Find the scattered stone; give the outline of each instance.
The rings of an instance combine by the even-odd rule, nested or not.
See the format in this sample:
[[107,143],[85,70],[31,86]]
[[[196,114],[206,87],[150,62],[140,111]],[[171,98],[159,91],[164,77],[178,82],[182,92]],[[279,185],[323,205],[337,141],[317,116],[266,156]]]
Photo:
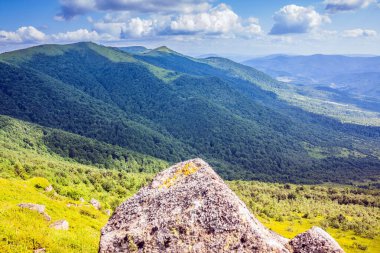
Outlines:
[[21,208],[24,208],[36,211],[41,214],[42,214],[45,219],[45,220],[50,221],[51,219],[51,218],[45,211],[45,207],[46,206],[37,204],[29,203],[22,203],[17,205]]
[[51,221],[51,217],[45,212],[42,214],[45,220],[50,221]]
[[37,249],[33,250],[33,253],[45,253],[46,252],[45,248],[39,248],[41,249]]
[[99,201],[93,198],[90,200],[90,204],[92,204],[95,208],[99,210],[101,207],[101,205]]
[[43,205],[36,204],[30,203],[22,203],[17,205],[21,208],[24,208],[36,211],[41,214],[44,214],[45,210],[45,206]]
[[112,213],[110,209],[106,209],[105,212],[109,217]]
[[158,174],[149,186],[143,188],[134,196],[117,208],[102,231],[99,249],[99,253],[118,252],[194,252],[198,253],[209,252],[236,252],[243,253],[247,252],[266,253],[289,253],[299,249],[299,245],[305,245],[306,251],[296,251],[299,252],[334,252],[339,253],[344,251],[335,251],[337,244],[330,236],[327,240],[323,232],[318,231],[317,235],[325,239],[325,244],[321,245],[322,240],[314,238],[314,234],[300,235],[291,241],[278,235],[264,227],[248,210],[244,203],[235,195],[209,165],[200,159],[195,159],[177,164]]
[[69,228],[69,223],[65,220],[60,220],[58,221],[57,221],[51,224],[50,227],[58,230],[68,230]]
[[344,251],[334,239],[326,232],[322,229],[318,227],[312,227],[311,229],[305,232],[298,235],[289,242],[289,244],[293,250],[294,253],[343,253]]
[[85,202],[85,201],[83,197],[82,197],[78,200],[83,203]]
[[53,186],[51,185],[50,185],[46,187],[45,190],[46,192],[50,192],[54,190]]

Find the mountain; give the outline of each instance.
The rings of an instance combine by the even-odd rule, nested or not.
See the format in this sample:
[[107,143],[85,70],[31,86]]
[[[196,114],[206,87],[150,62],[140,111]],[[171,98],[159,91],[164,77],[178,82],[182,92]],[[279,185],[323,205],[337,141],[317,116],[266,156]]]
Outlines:
[[244,64],[254,67],[281,80],[302,84],[311,85],[321,85],[334,88],[339,90],[346,91],[352,94],[373,97],[380,99],[380,57],[370,56],[361,57],[336,55],[322,55],[300,56],[274,55],[265,57],[253,59],[244,62]]
[[193,159],[175,165],[159,173],[148,186],[141,189],[138,193],[118,207],[102,231],[99,250],[100,253],[113,252],[131,252],[135,251],[162,252],[236,252],[273,253],[280,252],[287,253],[296,252],[345,253],[339,245],[330,235],[320,228],[315,227],[304,233],[296,236],[293,240],[289,240],[264,227],[249,211],[247,207],[228,187],[206,162],[200,159]]
[[[2,54],[0,56],[0,114],[71,133],[108,145],[171,162],[175,162],[196,156],[207,159],[225,179],[257,179],[271,181],[302,182],[312,183],[329,181],[346,182],[369,179],[376,179],[379,175],[380,159],[380,129],[377,125],[378,116],[368,117],[371,126],[360,125],[367,117],[349,107],[342,106],[331,111],[339,114],[335,119],[323,110],[313,111],[320,100],[315,99],[313,103],[291,103],[287,98],[298,98],[291,101],[307,101],[308,94],[299,94],[293,89],[257,70],[222,58],[197,59],[180,54],[166,47],[140,52],[129,53],[117,48],[106,47],[91,43],[77,43],[68,45],[44,45]],[[359,124],[344,123],[352,119]]]
[[143,53],[148,51],[150,50],[145,47],[139,46],[132,46],[128,47],[119,47],[119,49],[128,53]]

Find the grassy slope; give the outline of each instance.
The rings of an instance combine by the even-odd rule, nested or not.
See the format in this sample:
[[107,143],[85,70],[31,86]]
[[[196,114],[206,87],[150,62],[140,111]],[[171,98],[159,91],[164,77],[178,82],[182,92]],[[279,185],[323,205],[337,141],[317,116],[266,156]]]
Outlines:
[[[61,157],[47,149],[38,137],[43,128],[6,117],[7,131],[0,131],[0,252],[27,252],[42,246],[50,252],[96,252],[101,228],[107,221],[106,209],[113,209],[122,201],[130,197],[152,178],[154,174],[128,173],[122,170],[107,170],[87,165],[80,164],[69,158]],[[313,225],[323,226],[337,239],[347,252],[363,252],[359,248],[366,248],[366,252],[378,252],[380,239],[378,235],[380,230],[379,191],[339,186],[304,186],[273,184],[253,182],[230,181],[230,186],[265,225],[286,237],[291,237],[308,229]],[[16,205],[23,202],[45,204],[48,213],[52,218],[52,222],[61,219],[67,219],[70,224],[70,231],[56,231],[49,228],[49,222],[35,212],[21,209]],[[87,203],[92,197],[101,201],[102,209],[98,211]],[[43,188],[49,184],[53,185],[56,194],[44,192]],[[81,196],[85,199],[85,204],[78,201]],[[79,206],[66,206],[70,202]],[[336,220],[340,213],[344,218]],[[33,142],[33,149],[29,146]]]
[[[140,173],[128,173],[123,170],[108,170],[78,163],[72,159],[62,157],[49,150],[42,140],[43,132],[47,133],[52,130],[2,116],[0,120],[0,235],[0,252],[28,252],[41,247],[45,248],[50,252],[96,252],[101,228],[107,221],[106,209],[113,209],[124,200],[132,195],[152,178],[154,174]],[[152,158],[139,157],[144,160],[134,159],[132,155],[126,165],[131,167],[156,166],[156,171],[166,167],[168,163]],[[48,222],[39,214],[33,211],[21,209],[16,205],[20,203],[35,203],[45,205],[47,213],[51,216],[52,221]],[[50,223],[65,218],[70,225],[70,231],[57,231],[49,228]],[[88,203],[92,197],[101,201],[102,208],[98,211]],[[54,191],[50,193],[44,192],[44,188],[50,184],[54,187]],[[82,197],[86,200],[83,204],[78,200]],[[68,207],[69,202],[77,205]]]
[[[59,196],[55,197],[36,188],[33,183],[34,180],[28,181],[12,179],[8,180],[0,178],[0,252],[6,253],[17,252],[32,252],[33,249],[46,248],[48,252],[96,252],[100,234],[98,233],[107,220],[107,215],[103,212],[97,210],[91,206]],[[18,208],[17,203],[36,203],[46,205],[46,211],[52,218],[51,222],[45,220],[41,215],[34,211]],[[60,219],[64,219],[68,221],[70,225],[69,231],[61,231],[48,228],[51,223]],[[67,207],[68,203],[75,203],[80,206]]]

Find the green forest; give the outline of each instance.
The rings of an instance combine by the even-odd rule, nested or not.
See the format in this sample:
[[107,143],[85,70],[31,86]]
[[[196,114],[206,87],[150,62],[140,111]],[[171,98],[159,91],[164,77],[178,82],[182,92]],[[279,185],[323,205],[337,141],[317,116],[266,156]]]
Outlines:
[[[68,45],[43,45],[0,55],[0,114],[89,138],[85,143],[75,143],[69,134],[50,133],[43,139],[51,152],[91,165],[100,164],[106,168],[111,166],[110,162],[115,163],[117,168],[124,167],[122,149],[154,157],[172,163],[198,156],[209,161],[223,178],[230,180],[240,179],[295,183],[321,183],[326,182],[347,183],[363,180],[378,180],[380,161],[380,129],[377,125],[368,126],[364,121],[359,124],[349,123],[345,120],[332,117],[322,111],[316,113],[299,104],[290,101],[289,94],[300,95],[296,92],[257,70],[221,58],[195,59],[164,48],[131,54],[120,49],[102,46],[91,43],[79,43]],[[104,143],[89,153],[80,153],[94,140]],[[113,145],[114,151],[104,151]],[[311,102],[315,98],[305,95]],[[334,109],[343,115],[345,112]]]

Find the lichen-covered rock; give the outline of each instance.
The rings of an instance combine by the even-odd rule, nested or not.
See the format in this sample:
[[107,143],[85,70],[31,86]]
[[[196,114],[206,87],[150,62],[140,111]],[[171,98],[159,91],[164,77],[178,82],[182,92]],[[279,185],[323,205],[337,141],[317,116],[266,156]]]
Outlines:
[[298,235],[289,242],[289,246],[290,245],[294,253],[343,253],[344,251],[334,239],[326,232],[322,229],[318,227],[314,227],[309,230],[305,232]]
[[118,252],[196,252],[258,252],[262,253],[269,252],[294,252],[288,240],[267,229],[250,213],[245,205],[227,186],[223,181],[212,169],[207,163],[200,159],[194,159],[177,164],[158,174],[149,186],[142,189],[134,196],[117,208],[101,232],[99,253]]

